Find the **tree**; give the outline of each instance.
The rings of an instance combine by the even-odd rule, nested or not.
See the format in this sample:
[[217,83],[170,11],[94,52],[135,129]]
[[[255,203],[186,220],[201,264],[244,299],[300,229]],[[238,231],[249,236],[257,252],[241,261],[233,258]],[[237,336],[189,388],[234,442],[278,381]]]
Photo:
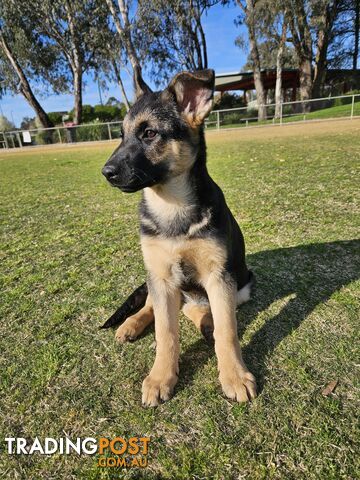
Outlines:
[[358,67],[359,57],[359,39],[360,17],[360,0],[343,0],[338,7],[338,14],[336,20],[335,18],[333,29],[329,44],[328,64],[333,68],[351,68],[355,71]]
[[110,106],[119,106],[120,102],[119,101],[116,97],[110,96],[112,97],[109,97],[105,105]]
[[2,30],[0,30],[0,47],[2,51],[2,57],[1,62],[4,67],[3,73],[7,69],[9,74],[3,76],[7,78],[2,82],[6,82],[8,89],[16,93],[18,92],[22,94],[26,100],[35,111],[41,124],[44,128],[53,126],[50,120],[38,101],[31,87],[26,74],[20,64],[14,52],[11,48]]
[[254,81],[257,96],[258,110],[258,119],[262,120],[266,119],[266,105],[265,107],[266,99],[265,91],[261,75],[261,66],[259,49],[258,44],[260,36],[259,27],[260,15],[259,17],[260,10],[258,0],[236,0],[237,5],[241,8],[244,16],[244,22],[247,27],[250,47],[250,58],[251,58]]
[[97,42],[99,46],[96,53],[95,60],[95,75],[99,80],[104,79],[103,84],[105,88],[107,84],[106,80],[114,81],[118,84],[127,112],[130,108],[130,104],[121,75],[122,72],[125,68],[127,71],[126,65],[127,61],[126,54],[121,38],[117,30],[113,28],[113,24],[110,20],[111,15],[108,16],[106,27],[97,32]]
[[282,114],[281,110],[282,94],[282,72],[283,68],[284,54],[288,25],[288,21],[286,17],[286,12],[284,12],[283,20],[281,28],[281,34],[279,37],[279,42],[276,61],[276,75],[275,98],[275,118],[279,118]]
[[[330,41],[333,36],[334,26],[341,10],[344,0],[286,0],[285,4],[289,10],[289,23],[291,34],[291,39],[296,50],[299,62],[300,78],[300,95],[302,100],[307,100],[311,98],[320,96],[328,62],[328,50]],[[309,109],[308,104],[305,108]]]
[[355,18],[354,19],[354,39],[353,60],[353,70],[357,69],[359,53],[360,30],[360,0],[355,0],[354,3]]
[[327,63],[327,58],[329,43],[330,41],[335,20],[338,14],[338,10],[341,2],[337,0],[320,0],[313,6],[313,22],[316,32],[316,50],[314,64],[314,75],[312,89],[312,97],[316,98],[320,97],[322,88],[325,78]]
[[208,68],[208,56],[206,38],[202,22],[204,17],[212,6],[220,2],[220,0],[140,0],[138,4],[136,37],[142,56],[151,62],[151,75],[157,85],[168,79],[176,71],[183,69],[194,71]]
[[15,126],[12,122],[8,120],[6,116],[2,115],[0,115],[0,132],[12,131],[15,130]]
[[49,47],[55,46],[57,50],[57,55],[67,66],[70,74],[74,97],[74,123],[81,123],[82,117],[82,82],[84,73],[94,67],[94,56],[97,48],[96,33],[104,26],[105,18],[105,10],[101,0],[30,0],[22,6],[22,14],[31,25],[34,31],[44,39],[44,43]]
[[33,109],[42,127],[52,127],[52,122],[42,107],[31,84],[32,80],[36,80],[36,84],[43,93],[53,84],[61,91],[64,86],[63,79],[61,75],[61,63],[57,60],[54,49],[45,47],[42,40],[23,19],[19,15],[15,3],[10,0],[2,0],[0,8],[0,57],[1,85],[3,93],[7,91],[16,94],[20,93]]
[[307,16],[306,0],[290,0],[286,5],[291,13],[289,15],[289,26],[292,37],[291,39],[297,54],[300,80],[300,98],[305,101],[311,99],[312,87],[312,70],[313,48],[313,44],[308,14]]
[[[141,79],[141,66],[140,57],[135,45],[134,35],[135,23],[135,19],[130,20],[129,11],[129,0],[117,0],[116,4],[114,0],[106,0],[106,3],[110,12],[117,32],[119,36],[119,40],[121,43],[121,47],[125,50],[127,58],[132,66],[134,84],[136,84],[136,78],[137,74]],[[121,80],[121,76],[116,71],[116,62],[113,62],[114,72]]]
[[23,117],[20,127],[21,130],[27,130],[36,128],[35,118],[27,117]]
[[267,67],[273,68],[276,67],[275,100],[275,118],[279,118],[281,114],[282,90],[282,77],[283,65],[293,66],[294,60],[294,51],[286,46],[288,27],[288,13],[281,0],[264,0],[260,3],[259,14],[261,20],[259,23],[259,30],[262,36],[265,40],[260,46],[259,51],[262,68]]

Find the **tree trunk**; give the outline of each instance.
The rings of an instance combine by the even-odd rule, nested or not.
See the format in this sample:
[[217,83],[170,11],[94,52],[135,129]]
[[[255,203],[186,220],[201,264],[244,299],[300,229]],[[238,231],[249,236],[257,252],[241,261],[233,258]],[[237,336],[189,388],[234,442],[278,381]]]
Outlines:
[[353,64],[353,70],[357,70],[357,66],[359,51],[359,42],[360,20],[360,0],[356,0],[355,5],[355,15],[354,36],[354,43]]
[[82,120],[82,72],[81,68],[76,68],[73,75],[74,85],[74,113],[73,122],[76,124],[81,124]]
[[[294,45],[299,61],[300,83],[300,94],[301,100],[308,100],[311,98],[312,90],[312,40],[310,28],[307,19],[305,8],[305,3],[301,0],[297,0],[293,2],[292,9],[288,17],[289,25],[292,37],[292,41]],[[303,104],[303,112],[309,111],[310,105],[308,102]]]
[[278,50],[277,54],[276,73],[275,97],[275,118],[280,118],[281,114],[282,90],[282,71],[283,55],[286,38],[287,28],[287,23],[284,17],[281,36]]
[[[118,8],[118,12],[112,0],[106,0],[108,7],[113,18],[116,29],[124,43],[125,49],[128,57],[133,69],[133,79],[135,84],[135,71],[137,68],[141,75],[141,67],[131,35],[131,25],[129,20],[128,11],[128,7],[127,0],[117,0]],[[123,25],[118,17],[119,12],[123,22]]]
[[299,65],[300,75],[300,96],[302,101],[304,101],[302,108],[303,112],[305,113],[310,111],[310,104],[307,100],[311,99],[312,91],[312,68],[311,61],[307,58],[302,58]]
[[195,19],[197,29],[200,35],[200,45],[202,60],[202,64],[204,69],[208,69],[208,64],[207,45],[205,33],[201,22],[201,11],[199,6],[198,4],[197,9],[194,9],[194,13],[193,15]]
[[113,58],[112,63],[113,67],[116,78],[119,85],[126,109],[128,112],[130,109],[130,104],[128,100],[124,86],[121,78],[120,71],[117,65],[115,60]]
[[40,104],[36,98],[24,73],[20,65],[15,58],[1,31],[0,32],[0,45],[6,56],[11,64],[13,69],[18,77],[19,78],[20,86],[19,90],[26,100],[34,110],[38,118],[40,123],[43,128],[49,128],[54,126],[46,113],[43,109]]
[[[106,0],[106,2],[113,18],[116,29],[124,43],[127,54],[133,69],[137,68],[141,69],[140,65],[133,42],[131,36],[131,26],[129,21],[128,12],[128,8],[125,0],[119,0],[117,1],[119,9],[117,13],[113,0]],[[118,16],[118,13],[120,13],[123,23],[122,25]]]
[[312,94],[313,98],[319,98],[321,95],[321,90],[325,79],[327,62],[327,55],[329,42],[332,29],[338,8],[338,0],[334,0],[332,4],[328,4],[322,18],[322,27],[319,29],[317,39],[317,49],[315,57],[314,77],[313,81]]
[[258,49],[256,36],[255,25],[255,11],[254,4],[253,0],[246,0],[247,7],[245,12],[246,16],[245,22],[247,26],[249,34],[250,50],[251,57],[253,65],[253,70],[254,82],[257,96],[258,110],[258,120],[261,121],[266,119],[265,92],[261,76],[261,72],[260,57]]

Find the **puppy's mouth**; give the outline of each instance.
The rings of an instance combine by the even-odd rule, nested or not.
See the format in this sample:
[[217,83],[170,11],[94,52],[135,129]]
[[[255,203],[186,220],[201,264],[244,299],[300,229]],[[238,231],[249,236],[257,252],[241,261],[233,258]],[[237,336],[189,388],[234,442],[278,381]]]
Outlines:
[[131,182],[125,185],[120,183],[121,182],[113,181],[114,180],[108,182],[114,187],[119,188],[122,192],[127,193],[133,193],[137,191],[141,190],[147,187],[152,186],[156,183],[154,180],[149,180],[145,182]]

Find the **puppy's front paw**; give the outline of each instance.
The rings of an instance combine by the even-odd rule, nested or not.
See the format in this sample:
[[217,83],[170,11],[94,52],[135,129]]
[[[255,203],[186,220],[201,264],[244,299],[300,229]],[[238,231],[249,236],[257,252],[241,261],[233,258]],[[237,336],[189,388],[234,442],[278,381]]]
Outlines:
[[135,323],[130,321],[128,319],[121,325],[120,325],[115,334],[115,339],[120,343],[124,343],[128,341],[133,341],[137,338],[138,334],[138,330]]
[[236,401],[241,402],[247,402],[254,399],[257,395],[256,388],[256,382],[255,378],[249,371],[245,371],[240,369],[235,369],[232,371],[227,372],[223,375],[221,372],[219,377],[223,392],[229,398]]
[[161,378],[150,373],[143,381],[142,390],[142,402],[143,406],[148,407],[156,407],[161,403],[170,399],[173,393],[173,390],[177,382],[177,376],[176,374],[166,377]]

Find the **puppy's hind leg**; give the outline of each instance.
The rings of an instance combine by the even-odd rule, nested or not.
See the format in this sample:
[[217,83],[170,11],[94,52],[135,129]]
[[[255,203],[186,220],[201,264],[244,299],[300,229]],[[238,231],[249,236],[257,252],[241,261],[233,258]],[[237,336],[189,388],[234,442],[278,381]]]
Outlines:
[[214,330],[213,320],[209,303],[205,304],[192,302],[184,303],[182,310],[185,316],[190,319],[201,332],[209,346],[214,344],[213,330]]
[[145,305],[136,313],[127,318],[123,324],[117,329],[115,336],[116,340],[121,343],[125,343],[127,341],[134,341],[144,330],[147,326],[154,322],[154,313],[151,299],[149,294],[148,296]]

